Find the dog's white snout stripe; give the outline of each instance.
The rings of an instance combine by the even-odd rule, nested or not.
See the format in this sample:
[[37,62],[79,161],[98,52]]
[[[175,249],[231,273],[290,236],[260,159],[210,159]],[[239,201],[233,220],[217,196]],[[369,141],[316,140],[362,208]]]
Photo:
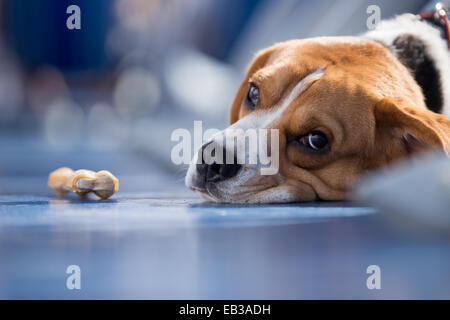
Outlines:
[[235,123],[228,128],[240,128],[245,130],[251,128],[255,129],[264,128],[268,128],[281,118],[283,114],[286,110],[297,97],[323,76],[325,72],[325,68],[319,68],[305,77],[299,81],[287,96],[278,104],[272,109],[267,111],[263,111],[258,113],[252,113],[241,119]]
[[298,96],[312,85],[316,81],[322,77],[325,72],[325,68],[320,68],[302,79],[295,86],[287,97],[287,98],[282,101],[281,105],[277,108],[272,116],[267,121],[264,125],[265,128],[282,117],[281,116],[284,112],[289,106]]

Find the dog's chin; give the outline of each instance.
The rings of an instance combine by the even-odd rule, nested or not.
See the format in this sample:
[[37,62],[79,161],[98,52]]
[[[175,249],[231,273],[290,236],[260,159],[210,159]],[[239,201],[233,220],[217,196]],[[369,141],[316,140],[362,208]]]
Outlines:
[[202,198],[207,201],[218,203],[234,203],[238,204],[251,203],[262,203],[258,198],[258,191],[251,192],[253,191],[238,192],[231,194],[227,192],[222,192],[215,184],[209,184],[202,188],[189,186],[189,188],[198,194]]
[[216,185],[211,184],[203,188],[199,188],[191,187],[191,189],[201,196],[204,200],[217,203],[251,204],[283,203],[303,201],[300,197],[287,188],[282,186],[268,187],[263,189],[255,187],[255,190],[249,190],[248,187],[240,189],[241,188],[235,188],[233,193],[225,192],[221,191]]
[[252,203],[252,194],[248,193],[246,196],[229,194],[221,192],[212,184],[203,188],[194,187],[190,187],[190,189],[197,193],[200,197],[207,201],[219,203]]
[[255,174],[254,170],[242,170],[240,174],[234,178],[217,183],[206,183],[197,176],[194,165],[189,168],[185,179],[185,183],[187,187],[195,192],[207,201],[219,203],[252,204],[283,203],[291,202],[308,201],[316,199],[316,195],[313,189],[305,183],[288,183],[280,174],[271,176],[260,176]]
[[226,201],[221,201],[217,198],[213,196],[209,193],[207,189],[203,189],[193,188],[191,187],[190,189],[194,191],[196,193],[202,198],[207,201],[212,202],[221,203]]

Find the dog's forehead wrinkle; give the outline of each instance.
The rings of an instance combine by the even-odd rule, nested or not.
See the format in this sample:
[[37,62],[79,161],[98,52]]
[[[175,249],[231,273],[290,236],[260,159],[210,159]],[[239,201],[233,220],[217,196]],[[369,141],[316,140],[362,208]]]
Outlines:
[[281,118],[281,117],[284,112],[298,96],[312,85],[312,84],[323,76],[325,72],[325,68],[319,68],[302,79],[297,83],[286,98],[282,100],[280,104],[276,107],[274,111],[269,112],[265,113],[265,118],[263,123],[261,127],[265,128],[268,127],[276,121]]
[[294,87],[289,94],[270,110],[266,110],[256,111],[242,118],[228,128],[231,129],[263,129],[268,128],[281,117],[284,112],[295,99],[303,92],[310,87],[313,83],[321,78],[325,72],[325,68],[322,67],[309,74],[300,80]]
[[249,79],[249,82],[262,82],[267,81],[269,82],[284,75],[288,76],[290,73],[292,68],[290,60],[286,59],[277,59],[277,61],[268,64],[254,73]]

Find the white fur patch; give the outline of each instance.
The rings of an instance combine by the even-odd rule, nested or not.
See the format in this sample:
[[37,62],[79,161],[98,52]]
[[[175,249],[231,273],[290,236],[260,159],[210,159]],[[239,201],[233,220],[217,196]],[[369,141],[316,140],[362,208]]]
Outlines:
[[367,33],[362,36],[370,39],[380,41],[390,47],[398,36],[404,34],[411,34],[420,39],[426,46],[426,51],[435,64],[435,66],[439,71],[442,90],[443,92],[443,106],[442,113],[450,118],[450,51],[447,43],[441,36],[439,30],[428,23],[420,20],[417,16],[410,14],[403,14],[392,19],[381,21],[378,25],[376,29]]

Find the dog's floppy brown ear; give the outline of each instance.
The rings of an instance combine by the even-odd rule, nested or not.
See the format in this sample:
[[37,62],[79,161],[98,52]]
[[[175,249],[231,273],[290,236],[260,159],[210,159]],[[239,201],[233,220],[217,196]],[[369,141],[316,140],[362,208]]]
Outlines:
[[276,49],[276,45],[263,50],[262,50],[256,54],[256,56],[251,63],[246,73],[245,79],[242,82],[239,88],[231,107],[230,112],[230,124],[232,124],[239,120],[240,108],[248,89],[249,83],[248,85],[248,80],[251,75],[265,65],[273,51]]
[[383,139],[389,136],[387,143],[389,143],[389,139],[397,137],[407,152],[410,153],[427,149],[435,149],[443,151],[448,154],[450,150],[450,119],[443,115],[428,110],[424,110],[408,106],[403,106],[389,98],[384,98],[375,105],[374,111],[376,122],[377,138]]

